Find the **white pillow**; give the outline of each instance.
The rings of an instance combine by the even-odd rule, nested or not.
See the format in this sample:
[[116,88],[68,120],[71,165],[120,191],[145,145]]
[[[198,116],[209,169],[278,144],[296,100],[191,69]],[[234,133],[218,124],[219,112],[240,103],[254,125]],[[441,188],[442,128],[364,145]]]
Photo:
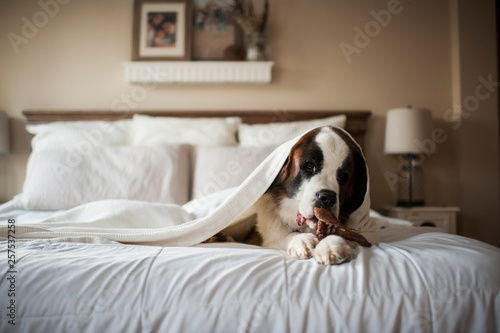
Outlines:
[[224,189],[240,185],[277,146],[253,147],[232,146],[234,147],[197,147],[193,149],[192,154],[193,176],[191,192],[191,199],[195,199],[203,197]]
[[236,137],[237,128],[242,119],[236,117],[216,118],[195,118],[155,117],[135,114],[133,120],[133,128],[134,132],[133,145],[147,145],[163,143],[176,144],[190,144],[196,146],[224,146],[237,144]]
[[252,125],[244,124],[240,124],[238,130],[239,141],[242,146],[256,146],[279,145],[292,139],[299,135],[303,134],[310,129],[320,126],[329,125],[343,128],[345,127],[346,117],[345,115],[338,115],[320,119],[281,123],[259,124]]
[[68,151],[60,149],[50,150],[34,151],[31,155],[28,162],[27,177],[24,183],[22,194],[16,197],[16,206],[23,209],[42,210],[49,210],[68,209],[87,202],[106,199],[128,199],[155,202],[183,204],[188,201],[189,181],[189,147],[176,145],[156,145],[145,147],[104,147],[94,148],[81,155],[77,150]]
[[117,121],[86,121],[64,122],[56,122],[45,124],[30,124],[26,126],[27,131],[35,136],[32,140],[32,151],[52,149],[78,149],[82,151],[88,150],[94,147],[129,145],[131,141],[131,120],[119,120]]

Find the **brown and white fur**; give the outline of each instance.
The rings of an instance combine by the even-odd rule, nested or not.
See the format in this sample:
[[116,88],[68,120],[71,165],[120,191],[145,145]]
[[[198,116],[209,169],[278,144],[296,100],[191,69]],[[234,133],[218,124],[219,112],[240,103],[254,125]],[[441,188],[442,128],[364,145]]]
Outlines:
[[362,205],[368,184],[366,163],[359,147],[348,134],[338,128],[327,126],[312,130],[301,138],[292,148],[285,163],[276,179],[255,205],[257,213],[257,229],[262,238],[263,246],[287,251],[293,258],[306,259],[313,257],[318,263],[327,265],[338,264],[351,260],[357,252],[356,244],[335,235],[330,235],[320,241],[315,235],[317,221],[313,213],[314,207],[326,208],[332,211],[342,224],[347,224],[351,214]]

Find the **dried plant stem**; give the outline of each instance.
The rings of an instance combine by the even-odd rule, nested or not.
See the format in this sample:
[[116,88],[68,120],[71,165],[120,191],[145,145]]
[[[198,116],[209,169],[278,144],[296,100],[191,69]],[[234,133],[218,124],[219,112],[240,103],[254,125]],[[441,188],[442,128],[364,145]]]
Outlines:
[[265,0],[264,5],[264,9],[262,15],[259,17],[255,12],[252,0],[238,0],[233,7],[233,11],[235,12],[237,21],[247,35],[257,32],[260,33],[264,33],[266,28],[269,15],[269,0]]

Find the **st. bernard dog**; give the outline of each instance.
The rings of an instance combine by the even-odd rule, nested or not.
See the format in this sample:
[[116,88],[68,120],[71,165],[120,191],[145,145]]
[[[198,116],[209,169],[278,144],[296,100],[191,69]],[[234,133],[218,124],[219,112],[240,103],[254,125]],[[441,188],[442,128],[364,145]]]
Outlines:
[[356,225],[349,225],[350,217],[363,203],[367,192],[368,178],[366,163],[359,146],[343,129],[327,126],[312,130],[299,139],[292,148],[279,174],[267,191],[255,204],[257,215],[257,230],[262,238],[262,246],[287,251],[293,258],[304,259],[313,258],[320,264],[331,265],[349,261],[357,254],[357,244],[331,234],[319,242],[315,234],[318,220],[313,213],[314,207],[326,208],[332,212],[341,223],[361,232]]

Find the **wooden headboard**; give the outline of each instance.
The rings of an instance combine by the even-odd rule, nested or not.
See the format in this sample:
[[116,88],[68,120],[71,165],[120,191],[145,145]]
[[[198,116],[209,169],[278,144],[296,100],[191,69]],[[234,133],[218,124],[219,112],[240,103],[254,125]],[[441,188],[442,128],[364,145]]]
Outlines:
[[24,110],[23,113],[29,124],[48,123],[58,121],[102,120],[112,121],[116,120],[132,118],[134,114],[142,114],[154,116],[173,117],[183,117],[196,118],[205,117],[226,117],[233,116],[240,117],[244,123],[251,124],[278,122],[284,122],[317,119],[344,114],[347,116],[346,129],[360,145],[364,149],[364,136],[366,132],[368,119],[371,115],[371,111],[345,111],[337,110],[315,111],[298,111],[284,110],[262,111],[185,111],[121,111],[83,110],[63,110],[59,111],[37,110]]

